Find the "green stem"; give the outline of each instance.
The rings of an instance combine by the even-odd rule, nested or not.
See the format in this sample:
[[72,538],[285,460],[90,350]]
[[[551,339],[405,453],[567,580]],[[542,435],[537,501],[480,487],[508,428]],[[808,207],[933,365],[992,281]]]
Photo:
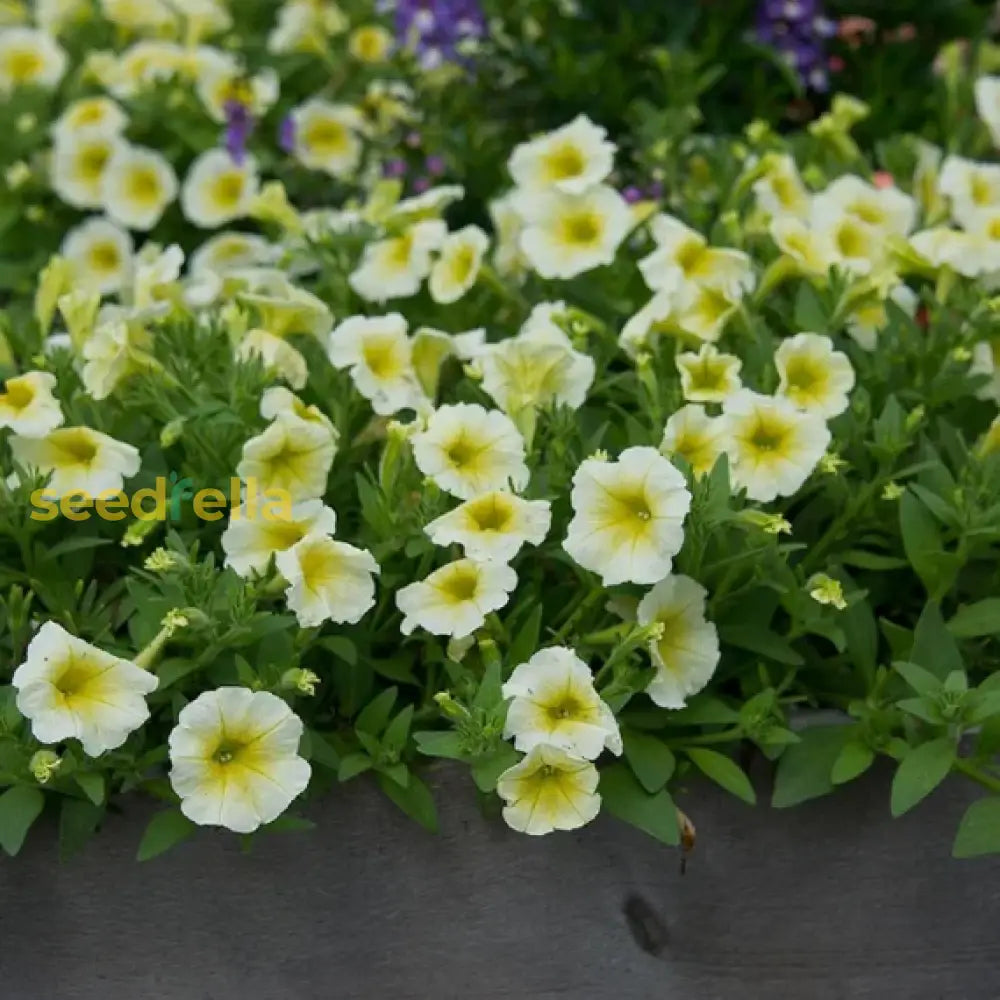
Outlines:
[[681,738],[665,741],[668,747],[680,749],[689,746],[711,745],[715,743],[734,742],[743,738],[745,734],[741,726],[734,727],[715,733],[707,733],[695,736]]
[[1000,779],[986,772],[974,764],[967,758],[958,757],[953,764],[953,768],[984,787],[995,794],[1000,794]]

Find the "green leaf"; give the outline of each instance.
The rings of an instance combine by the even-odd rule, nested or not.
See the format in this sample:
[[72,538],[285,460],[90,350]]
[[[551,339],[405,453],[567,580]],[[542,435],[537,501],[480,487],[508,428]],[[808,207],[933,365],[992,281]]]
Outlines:
[[398,713],[386,729],[381,738],[382,747],[391,754],[400,754],[406,743],[414,711],[413,705],[408,705]]
[[179,809],[169,809],[156,814],[147,826],[138,849],[137,860],[141,862],[150,860],[164,853],[177,844],[192,836],[197,829],[197,825],[182,814]]
[[601,770],[599,790],[605,809],[617,818],[639,829],[666,844],[675,846],[681,843],[676,808],[669,794],[664,788],[652,795],[645,791],[625,764],[617,763]]
[[719,752],[703,748],[689,748],[684,751],[703,774],[726,790],[752,805],[756,803],[756,794],[747,776],[735,761]]
[[337,658],[350,665],[356,664],[358,660],[358,653],[355,644],[349,639],[343,636],[329,636],[319,640],[318,645],[332,653]]
[[520,756],[509,743],[501,743],[496,750],[479,756],[472,763],[471,767],[473,780],[477,788],[482,792],[487,793],[495,791],[499,777],[508,769],[518,763]]
[[543,603],[539,601],[533,609],[531,614],[525,624],[519,628],[508,650],[507,658],[509,670],[527,661],[538,648],[544,609]]
[[963,606],[948,623],[947,628],[952,635],[958,638],[976,638],[993,635],[1000,635],[1000,598],[989,598],[971,605]]
[[828,324],[828,319],[822,303],[816,292],[808,282],[802,282],[797,293],[794,309],[794,318],[795,328],[799,330],[825,330]]
[[935,697],[942,691],[943,687],[941,679],[922,667],[914,663],[902,662],[893,663],[894,668],[918,694],[927,697]]
[[460,734],[453,731],[427,731],[414,733],[413,738],[418,751],[427,756],[463,760],[468,756],[463,749],[463,742]]
[[900,816],[915,806],[934,790],[949,773],[955,758],[955,746],[952,738],[941,738],[913,748],[900,763],[893,780],[891,792],[891,812],[894,817]]
[[88,801],[66,798],[62,804],[59,825],[59,852],[60,860],[65,861],[77,854],[86,844],[95,831],[104,815],[104,809]]
[[430,832],[436,833],[439,828],[436,807],[431,792],[425,783],[411,772],[408,784],[404,787],[382,774],[377,775],[378,784],[384,793],[405,813]]
[[862,569],[874,571],[885,571],[908,568],[910,563],[905,559],[861,550],[853,549],[839,556],[840,561],[846,565]]
[[722,626],[719,630],[720,641],[765,657],[785,665],[798,666],[804,663],[802,656],[793,649],[786,639],[766,627],[753,625]]
[[383,691],[370,702],[359,714],[355,722],[355,729],[359,732],[363,732],[377,737],[385,727],[387,723],[398,693],[397,687],[390,687]]
[[772,803],[775,808],[787,808],[830,793],[833,789],[832,771],[844,745],[855,730],[850,726],[815,726],[799,732],[800,742],[789,746],[778,761]]
[[362,753],[353,753],[345,756],[341,759],[338,770],[338,780],[343,783],[371,769],[373,765],[371,758]]
[[105,796],[105,782],[103,777],[100,773],[82,771],[84,772],[76,772],[73,776],[76,782],[90,801],[97,806],[102,806]]
[[946,552],[938,524],[913,492],[906,491],[899,501],[900,528],[905,552],[910,563],[932,598],[942,598],[950,589],[961,565],[954,555]]
[[949,632],[946,626],[938,604],[932,601],[925,606],[915,630],[913,647],[910,657],[911,661],[923,667],[942,680],[952,671],[964,671],[965,667],[961,653],[955,639]]
[[7,855],[14,856],[18,854],[30,828],[42,811],[45,800],[44,795],[39,788],[28,786],[16,786],[7,790],[0,798],[0,846]]
[[953,856],[957,858],[968,858],[1000,852],[1000,796],[981,799],[971,804],[965,813],[960,823],[953,846]]
[[673,753],[660,739],[648,733],[638,730],[625,729],[622,734],[625,757],[634,773],[647,792],[655,793],[664,787],[674,773],[676,762]]
[[472,706],[479,709],[491,710],[502,702],[502,678],[500,661],[496,659],[488,663],[481,682],[472,702]]
[[859,741],[852,741],[845,744],[838,755],[831,770],[831,779],[834,785],[840,785],[852,781],[867,771],[875,760],[875,753],[869,746]]
[[313,762],[335,771],[339,768],[340,760],[339,755],[326,736],[316,730],[308,729],[305,734],[308,744],[308,759]]

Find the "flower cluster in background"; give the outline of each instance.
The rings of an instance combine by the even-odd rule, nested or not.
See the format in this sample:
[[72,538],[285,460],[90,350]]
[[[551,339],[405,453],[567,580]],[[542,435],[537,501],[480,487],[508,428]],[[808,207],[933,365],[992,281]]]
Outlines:
[[827,42],[838,33],[837,24],[825,15],[822,0],[759,0],[756,23],[756,38],[762,44],[772,48],[789,66],[805,87],[825,92],[829,86]]

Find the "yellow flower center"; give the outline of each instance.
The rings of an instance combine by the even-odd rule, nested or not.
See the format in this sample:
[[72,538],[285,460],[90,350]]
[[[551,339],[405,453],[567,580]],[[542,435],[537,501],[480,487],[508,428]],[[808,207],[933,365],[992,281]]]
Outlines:
[[788,427],[783,423],[763,415],[758,415],[754,426],[747,438],[749,444],[756,452],[766,454],[779,452],[783,450],[788,438]]
[[705,257],[707,247],[697,239],[693,238],[684,242],[679,248],[676,255],[676,263],[689,278],[696,274]]
[[448,459],[456,469],[463,469],[472,463],[480,450],[474,444],[464,437],[459,437],[449,444],[445,451]]
[[460,603],[472,600],[476,595],[479,585],[479,575],[474,567],[461,566],[447,574],[438,586],[442,593],[453,603]]
[[463,285],[469,278],[476,263],[476,253],[473,247],[466,245],[458,247],[452,254],[449,264],[452,279],[456,284]]
[[492,494],[471,502],[466,509],[468,515],[478,530],[484,532],[501,533],[508,529],[513,518],[513,509],[510,501],[495,494]]
[[16,83],[28,83],[40,74],[44,66],[44,61],[41,55],[36,51],[28,49],[20,49],[8,54],[6,62],[7,76]]
[[125,191],[127,199],[144,206],[153,206],[159,202],[161,195],[161,186],[160,179],[156,171],[150,166],[141,166],[130,169],[125,182]]
[[401,270],[409,268],[413,245],[413,236],[409,232],[390,241],[387,250],[387,262],[389,266]]
[[240,171],[232,170],[221,173],[213,180],[211,188],[211,197],[217,207],[227,210],[233,210],[237,208],[243,195],[244,189],[244,176]]
[[118,247],[109,240],[92,244],[88,255],[90,264],[94,271],[106,273],[115,271],[120,267],[121,259]]
[[100,100],[84,101],[71,112],[70,121],[77,127],[93,125],[101,122],[105,116],[105,106]]
[[596,212],[589,210],[580,210],[566,215],[561,222],[561,241],[571,246],[584,247],[593,246],[599,239],[603,230],[601,218]]
[[544,170],[546,178],[550,181],[560,181],[580,176],[584,172],[586,165],[586,159],[580,150],[571,143],[564,143],[556,146],[545,155],[544,162]]
[[349,146],[349,137],[347,128],[340,122],[332,119],[316,119],[309,122],[302,131],[302,143],[308,149],[321,155],[336,155],[345,153]]
[[302,553],[300,560],[300,566],[303,576],[303,582],[309,590],[318,591],[331,582],[336,574],[336,568],[327,549],[321,546],[312,546]]
[[52,682],[56,690],[62,697],[67,707],[72,708],[75,703],[88,700],[88,690],[91,684],[103,674],[106,667],[85,657],[71,654],[63,665],[62,669]]
[[778,175],[773,177],[771,183],[773,192],[780,204],[787,208],[792,208],[798,203],[800,195],[798,186],[793,178],[783,175]]
[[546,713],[552,721],[564,721],[570,719],[576,719],[588,714],[584,705],[572,693],[567,693],[558,700],[546,707]]
[[860,200],[855,202],[848,207],[848,211],[865,223],[876,227],[882,225],[885,220],[885,212],[878,205],[866,200]]
[[90,465],[98,455],[98,447],[87,428],[66,428],[52,432],[48,440],[60,455],[62,465]]
[[857,227],[847,224],[839,227],[836,234],[836,243],[838,250],[844,257],[851,258],[865,257],[869,245],[864,235]]
[[985,205],[990,204],[993,200],[993,189],[988,179],[979,174],[973,174],[970,181],[970,193],[972,201],[978,205]]
[[396,350],[396,342],[390,337],[367,337],[362,347],[362,356],[366,366],[376,378],[387,379],[398,375],[402,367],[401,361]]
[[788,389],[795,393],[804,395],[816,392],[825,381],[823,370],[810,359],[805,357],[792,357],[785,364],[785,377]]
[[99,180],[102,175],[110,154],[110,148],[104,143],[85,147],[81,152],[79,163],[80,172],[84,179],[91,182]]
[[16,410],[22,411],[30,406],[35,398],[35,391],[30,384],[21,379],[12,379],[7,382],[5,394],[0,395],[0,401]]
[[267,547],[277,551],[284,551],[292,547],[304,538],[307,532],[306,524],[295,522],[268,521],[264,522]]
[[212,762],[224,766],[233,763],[237,758],[240,751],[244,748],[244,744],[238,741],[228,738],[224,738],[218,745],[211,755]]

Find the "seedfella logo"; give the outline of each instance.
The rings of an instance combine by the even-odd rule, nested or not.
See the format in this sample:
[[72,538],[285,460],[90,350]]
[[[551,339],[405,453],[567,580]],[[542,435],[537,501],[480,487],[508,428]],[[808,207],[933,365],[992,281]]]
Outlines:
[[94,516],[105,521],[122,521],[130,515],[140,521],[179,521],[189,500],[196,518],[206,521],[219,521],[228,509],[233,520],[289,521],[292,515],[292,499],[288,491],[281,489],[259,490],[256,480],[250,479],[245,482],[235,477],[230,479],[228,494],[219,488],[195,490],[193,480],[173,473],[168,477],[157,477],[153,487],[141,489],[130,495],[121,490],[108,490],[94,497],[84,491],[71,490],[59,497],[48,494],[43,486],[31,494],[31,520],[50,521],[59,516],[71,521],[83,522]]

